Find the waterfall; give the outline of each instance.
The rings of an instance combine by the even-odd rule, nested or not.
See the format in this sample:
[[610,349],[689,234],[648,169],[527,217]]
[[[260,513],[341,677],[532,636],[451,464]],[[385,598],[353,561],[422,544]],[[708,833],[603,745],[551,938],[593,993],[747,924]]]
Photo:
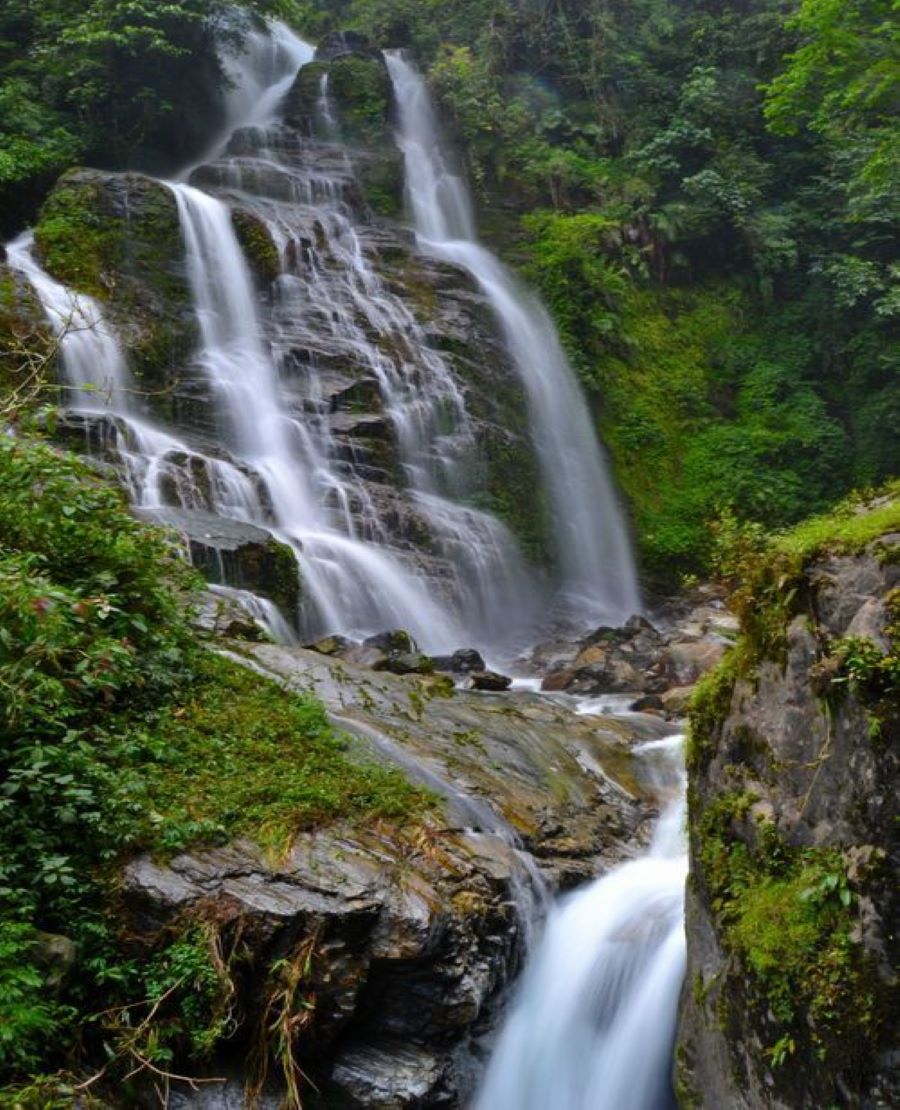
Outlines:
[[[352,151],[299,134],[281,122],[280,103],[313,50],[281,24],[250,32],[244,52],[228,58],[227,125],[203,161],[168,183],[178,210],[200,343],[192,361],[191,380],[205,381],[219,435],[213,448],[201,433],[160,423],[130,387],[126,355],[98,303],[67,290],[41,269],[27,236],[10,245],[10,262],[33,284],[54,327],[62,334],[62,369],[92,444],[117,461],[134,505],[187,530],[206,514],[264,528],[294,549],[302,585],[301,635],[336,632],[359,638],[390,627],[406,627],[427,651],[444,652],[469,644],[495,655],[527,636],[546,601],[546,587],[524,561],[514,537],[499,519],[468,504],[479,492],[479,431],[452,363],[434,346],[409,305],[376,271],[379,232],[359,209]],[[469,200],[460,178],[446,172],[434,140],[423,158],[412,155],[413,138],[406,143],[409,188],[422,229],[443,256],[474,272],[496,308],[530,400],[534,436],[556,512],[564,591],[580,617],[619,621],[638,606],[626,541],[588,418],[545,313],[475,241]],[[266,226],[279,253],[281,273],[262,297],[238,242],[231,216],[237,206]],[[435,132],[423,83],[396,57],[390,61],[409,125]],[[351,366],[351,377],[376,389],[378,411],[358,418],[331,385],[336,367]],[[362,419],[396,456],[396,475],[352,435]],[[321,81],[316,110],[334,120],[327,82]],[[419,203],[424,188],[434,199]]]
[[640,609],[638,586],[626,525],[584,400],[546,310],[477,239],[471,201],[463,179],[448,168],[425,80],[399,52],[389,52],[386,56],[399,107],[400,123],[398,142],[405,157],[408,196],[419,238],[426,249],[469,270],[491,302],[526,391],[533,438],[553,507],[556,548],[561,574],[560,593],[564,609],[596,621],[618,624]]
[[6,246],[7,261],[10,267],[22,274],[33,288],[44,309],[49,324],[60,342],[60,355],[71,406],[84,411],[116,411],[123,406],[129,383],[127,364],[118,342],[97,301],[86,295],[76,295],[45,272],[34,259],[32,254],[34,239],[31,232],[25,232]]
[[686,962],[683,916],[684,888],[688,867],[683,828],[685,813],[681,736],[639,745],[635,749],[655,777],[657,791],[668,798],[647,855],[623,865],[563,901],[552,912],[503,1027],[473,1110],[658,1110],[674,1105],[671,1088],[672,1058],[679,996]]

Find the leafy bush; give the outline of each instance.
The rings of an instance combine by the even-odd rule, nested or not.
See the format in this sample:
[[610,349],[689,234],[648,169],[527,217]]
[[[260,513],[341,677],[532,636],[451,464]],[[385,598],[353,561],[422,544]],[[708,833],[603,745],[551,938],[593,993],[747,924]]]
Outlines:
[[[219,971],[209,937],[187,927],[164,938],[149,959],[136,960],[119,933],[112,907],[116,873],[123,859],[141,848],[166,853],[243,834],[282,849],[297,830],[335,819],[374,816],[403,819],[426,801],[397,771],[351,763],[318,702],[290,694],[230,661],[215,656],[197,641],[188,624],[187,596],[199,582],[165,534],[136,521],[116,493],[84,462],[41,443],[0,437],[0,902],[0,1078],[23,1078],[37,1068],[71,1063],[79,1038],[89,1047],[102,1043],[112,1059],[170,1061],[174,1054],[208,1052],[223,1031]],[[76,967],[54,987],[41,965],[37,930],[67,935],[78,947]],[[32,1087],[36,1105],[53,1104],[47,1087]],[[89,1021],[99,993],[109,1011],[97,1022]]]

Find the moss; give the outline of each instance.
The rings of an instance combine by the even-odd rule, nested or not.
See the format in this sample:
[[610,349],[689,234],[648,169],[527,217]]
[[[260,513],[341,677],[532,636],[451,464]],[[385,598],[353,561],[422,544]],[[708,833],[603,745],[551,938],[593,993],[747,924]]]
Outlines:
[[365,145],[378,145],[390,140],[388,131],[392,106],[392,86],[384,61],[379,57],[367,57],[356,55],[345,55],[334,60],[330,66],[330,92],[335,104],[343,136],[351,142],[361,142]]
[[[876,1035],[883,1014],[873,974],[854,935],[858,876],[852,884],[840,848],[797,848],[787,843],[772,822],[752,819],[755,795],[744,790],[718,795],[699,818],[696,841],[707,898],[717,920],[721,943],[740,963],[727,974],[740,977],[741,987],[762,1025],[773,1036],[769,1057],[773,1063],[789,1055],[786,1037],[795,1045],[807,1039],[819,1056],[844,1053],[842,1041],[849,1027],[859,1032],[863,1040]],[[725,990],[721,996],[727,1011],[737,997]]]
[[265,283],[271,283],[281,274],[281,261],[277,247],[264,221],[245,209],[237,208],[232,210],[231,219],[239,242],[250,266],[256,277]]
[[399,219],[403,214],[404,174],[402,157],[397,150],[385,150],[376,157],[360,159],[356,166],[356,176],[367,205],[376,216],[392,219]]
[[156,815],[149,846],[166,854],[180,850],[187,844],[246,835],[271,848],[284,848],[297,832],[332,821],[384,817],[403,820],[427,806],[429,796],[409,785],[398,771],[351,761],[346,755],[346,742],[332,730],[320,702],[284,691],[280,686],[228,660],[210,654],[185,698],[161,712],[152,726],[157,759],[148,771],[147,809]]
[[686,748],[686,758],[688,769],[694,773],[704,767],[715,752],[716,737],[729,714],[735,686],[744,669],[743,659],[738,648],[732,648],[714,668],[700,679],[693,692],[688,708],[688,719],[689,723]]
[[77,170],[64,175],[45,203],[35,230],[35,241],[45,267],[57,279],[72,288],[100,299],[108,299],[111,290],[116,257],[121,245],[119,232],[103,212],[102,193],[96,181],[82,181]]
[[38,253],[50,274],[76,291],[101,299],[127,344],[131,367],[137,381],[144,384],[155,405],[168,415],[172,372],[190,353],[197,339],[189,287],[181,263],[184,251],[176,204],[171,191],[157,181],[134,173],[116,174],[77,168],[61,178],[45,203],[34,231]]

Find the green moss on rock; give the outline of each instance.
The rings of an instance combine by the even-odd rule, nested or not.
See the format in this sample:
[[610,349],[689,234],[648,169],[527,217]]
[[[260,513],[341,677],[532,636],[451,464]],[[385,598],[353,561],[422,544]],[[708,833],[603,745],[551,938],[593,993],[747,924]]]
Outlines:
[[231,217],[235,232],[243,251],[252,270],[259,280],[267,284],[273,282],[281,274],[281,261],[277,247],[264,221],[245,209],[237,208],[232,210]]
[[197,339],[190,292],[183,265],[184,248],[174,196],[166,186],[138,173],[111,173],[90,169],[74,169],[61,178],[43,206],[34,232],[38,254],[50,274],[76,291],[100,299],[121,333],[136,380],[146,388],[150,404],[167,415],[174,371],[188,357]]

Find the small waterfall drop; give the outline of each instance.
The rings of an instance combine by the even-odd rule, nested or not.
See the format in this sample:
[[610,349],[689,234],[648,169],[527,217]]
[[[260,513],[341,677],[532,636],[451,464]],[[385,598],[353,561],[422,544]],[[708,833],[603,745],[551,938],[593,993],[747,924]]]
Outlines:
[[97,301],[86,295],[77,295],[46,273],[33,258],[34,236],[29,230],[6,245],[7,263],[30,283],[43,307],[47,320],[58,340],[65,381],[70,390],[70,403],[74,408],[86,411],[118,411],[126,402],[125,393],[129,387],[129,373],[122,350]]
[[428,87],[420,73],[397,51],[386,55],[399,107],[400,125],[398,141],[405,158],[408,196],[421,242],[428,250],[469,270],[491,302],[528,396],[532,434],[553,508],[556,545],[561,574],[560,593],[564,610],[615,625],[641,609],[636,573],[625,522],[584,400],[545,307],[490,252],[478,243],[471,201],[463,179],[447,167]]
[[639,745],[634,751],[646,762],[661,796],[667,800],[646,855],[627,863],[562,901],[551,914],[506,1019],[473,1110],[664,1110],[674,1105],[671,1086],[672,1058],[679,995],[685,971],[684,888],[688,867],[684,831],[685,803],[681,736]]

